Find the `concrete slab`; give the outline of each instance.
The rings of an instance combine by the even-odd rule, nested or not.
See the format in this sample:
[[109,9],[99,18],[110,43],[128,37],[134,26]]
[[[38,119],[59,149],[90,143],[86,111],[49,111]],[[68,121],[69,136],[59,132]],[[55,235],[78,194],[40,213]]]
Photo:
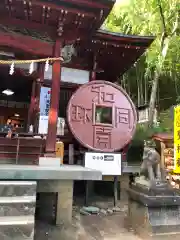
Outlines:
[[18,165],[14,165],[8,164],[10,165],[1,165],[0,168],[0,179],[2,180],[6,179],[21,180],[70,180],[102,180],[102,173],[98,171],[86,168],[82,166],[78,166],[62,165],[58,167],[48,166]]
[[[37,192],[40,193],[57,193],[57,200],[55,209],[56,213],[56,225],[60,225],[63,223],[70,223],[72,219],[72,214],[73,194],[73,180],[45,180],[41,181],[41,179],[38,183]],[[46,201],[46,197],[42,197],[39,202],[40,206],[41,206],[39,210],[41,215],[41,218],[45,218],[43,216],[45,213],[45,208],[42,206],[45,206],[44,204],[46,204],[46,208],[47,208],[46,215],[48,211],[52,217],[52,213],[53,209],[49,206],[47,205],[50,204],[51,206],[51,202],[47,201],[48,199]]]
[[139,165],[137,164],[126,164],[122,163],[122,172],[125,173],[139,173],[140,169],[140,163]]

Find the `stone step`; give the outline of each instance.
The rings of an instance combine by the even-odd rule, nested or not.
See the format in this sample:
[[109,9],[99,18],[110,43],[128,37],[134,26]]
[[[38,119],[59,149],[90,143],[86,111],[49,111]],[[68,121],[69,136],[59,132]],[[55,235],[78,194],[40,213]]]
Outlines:
[[32,215],[33,216],[8,217],[0,217],[0,239],[5,240],[12,240],[10,239],[17,240],[33,240],[34,238],[34,216]]
[[1,226],[8,226],[12,225],[13,226],[22,225],[26,225],[30,224],[30,225],[34,224],[34,215],[29,215],[27,216],[1,216],[0,219],[0,228],[1,230]]
[[8,202],[0,203],[0,217],[7,216],[21,216],[34,215],[35,213],[35,201],[31,202],[14,202],[12,203]]
[[0,197],[7,197],[24,196],[36,196],[36,182],[32,181],[0,181]]
[[7,240],[34,240],[34,226],[35,218],[36,196],[36,182],[32,181],[0,181],[0,239]]

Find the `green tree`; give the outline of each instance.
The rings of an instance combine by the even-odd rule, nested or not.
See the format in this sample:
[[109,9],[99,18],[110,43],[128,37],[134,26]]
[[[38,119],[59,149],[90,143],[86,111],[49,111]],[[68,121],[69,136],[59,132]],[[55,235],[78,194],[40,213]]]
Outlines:
[[157,93],[158,84],[162,77],[163,76],[171,77],[174,82],[176,90],[176,94],[178,95],[178,82],[180,75],[180,4],[179,0],[131,0],[127,1],[124,1],[117,3],[108,18],[104,26],[106,29],[117,32],[121,32],[125,34],[146,35],[152,35],[156,36],[156,39],[149,49],[145,55],[145,66],[144,71],[140,70],[140,72],[144,74],[144,79],[146,78],[150,79],[151,83],[151,90],[149,103],[150,111],[149,118],[148,127],[152,125]]

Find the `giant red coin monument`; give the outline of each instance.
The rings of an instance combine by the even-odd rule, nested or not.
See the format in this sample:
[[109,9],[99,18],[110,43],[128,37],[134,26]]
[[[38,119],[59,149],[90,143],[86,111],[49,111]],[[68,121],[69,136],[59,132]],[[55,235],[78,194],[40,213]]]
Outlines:
[[110,82],[102,81],[92,81],[80,87],[72,96],[69,102],[67,110],[67,118],[69,127],[72,133],[77,140],[85,147],[94,151],[101,152],[113,152],[122,149],[130,142],[135,131],[137,120],[136,110],[134,105],[132,101],[125,91],[119,86]]

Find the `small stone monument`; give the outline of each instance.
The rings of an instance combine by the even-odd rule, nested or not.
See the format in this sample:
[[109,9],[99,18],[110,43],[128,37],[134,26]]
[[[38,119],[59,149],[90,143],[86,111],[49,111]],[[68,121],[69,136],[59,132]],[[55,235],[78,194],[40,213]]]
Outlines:
[[64,136],[65,121],[65,119],[63,118],[58,118],[57,125],[57,135]]
[[180,192],[172,187],[166,179],[166,173],[162,166],[160,155],[156,150],[154,145],[152,141],[150,142],[145,142],[144,150],[143,155],[143,160],[140,169],[140,177],[137,177],[134,182],[129,189],[129,212],[128,216],[131,227],[135,230],[137,234],[144,239],[159,239],[159,237],[163,237],[163,239],[169,239],[173,235],[180,238]]

